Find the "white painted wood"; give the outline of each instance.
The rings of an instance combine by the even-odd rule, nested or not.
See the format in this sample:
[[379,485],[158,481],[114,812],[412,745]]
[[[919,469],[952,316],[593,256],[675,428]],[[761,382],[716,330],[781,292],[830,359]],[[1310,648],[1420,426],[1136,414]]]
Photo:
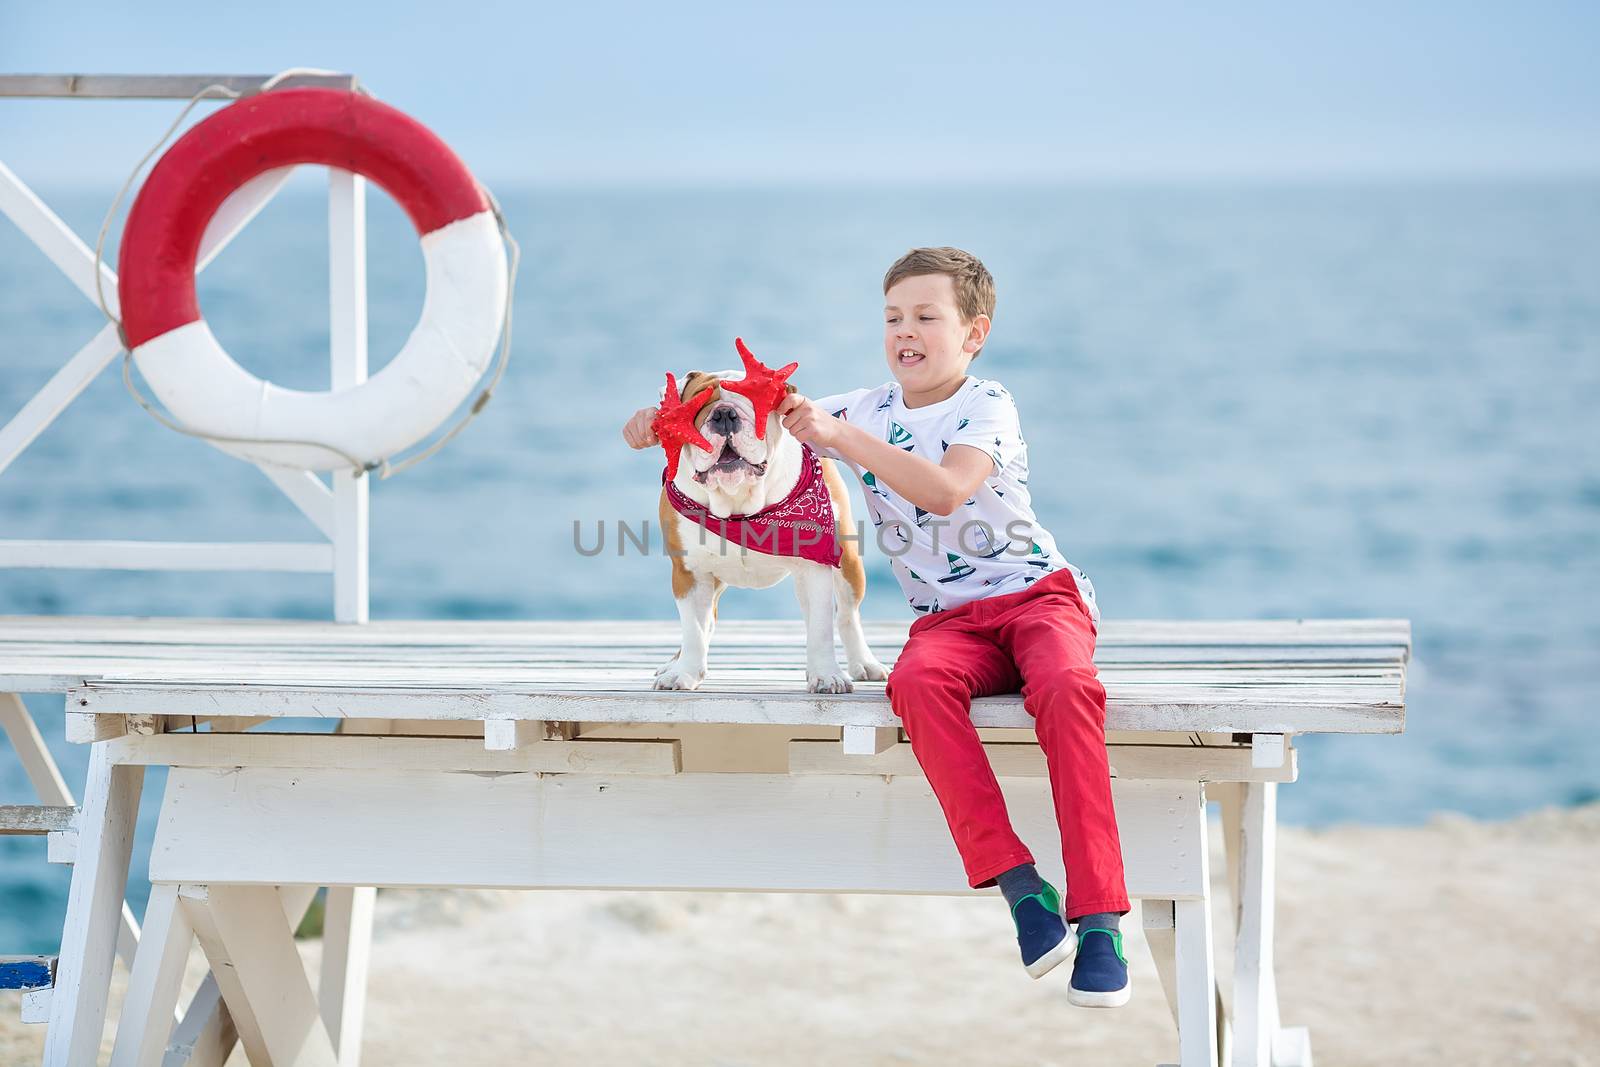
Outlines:
[[477,738],[451,738],[309,734],[200,734],[172,733],[146,738],[127,737],[109,743],[114,762],[148,765],[225,768],[242,766],[363,770],[427,770],[489,773],[502,772],[586,773],[672,775],[681,771],[681,745],[676,741],[541,741],[507,752],[487,752]]
[[43,836],[53,832],[59,832],[76,829],[78,810],[73,806],[41,805],[0,805],[0,836],[9,835]]
[[91,750],[80,824],[80,850],[73,870],[44,1059],[45,1067],[61,1067],[94,1062],[105,1021],[107,997],[124,907],[123,899],[144,768],[113,764],[103,746]]
[[76,862],[79,840],[77,830],[53,832],[47,835],[47,862],[53,864],[71,864]]
[[220,253],[270,202],[291,176],[295,168],[291,166],[269,170],[249,180],[227,197],[209,222],[202,236],[201,247],[196,266],[196,272],[203,271]]
[[1152,955],[1160,982],[1175,1024],[1179,1021],[1179,1003],[1177,983],[1175,910],[1173,900],[1147,899],[1140,902],[1143,931]]
[[[1117,745],[1106,747],[1113,777],[1200,781],[1294,780],[1298,770],[1294,751],[1282,767],[1263,769],[1252,767],[1250,750],[1242,746]],[[897,744],[874,757],[842,755],[836,743],[813,740],[795,740],[788,743],[790,774],[923,774],[908,743]],[[1049,777],[1043,752],[1032,741],[990,743],[983,746],[996,775],[1016,777]]]
[[[215,977],[208,973],[195,993],[186,1011],[174,1030],[163,1061],[163,1067],[222,1067],[238,1041],[237,1031],[222,999]],[[316,894],[316,886],[284,886],[278,890],[286,924],[291,932],[297,929]]]
[[67,711],[64,716],[64,735],[69,743],[79,744],[99,742],[127,735],[127,717],[119,715],[103,715],[80,711]]
[[[334,168],[329,171],[331,389],[351,388],[368,380],[368,325],[366,269],[366,181],[357,174]],[[335,619],[343,624],[368,622],[369,477],[353,478],[348,471],[336,471],[331,475],[334,495]]]
[[21,994],[21,1022],[25,1024],[48,1023],[50,1008],[53,995],[53,987],[44,987],[31,990],[23,990]]
[[174,1029],[163,1058],[162,1067],[223,1067],[238,1041],[237,1031],[223,1001],[214,975],[208,973],[191,1000],[183,1018]]
[[175,1020],[181,982],[194,934],[178,903],[176,885],[155,885],[152,889],[144,917],[143,934],[134,962],[119,1017],[110,1067],[160,1067]]
[[[970,892],[938,803],[923,779],[711,773],[675,777],[367,771],[177,768],[170,772],[151,864],[151,880],[278,884],[706,889],[959,893]],[[1204,893],[1195,849],[1171,856],[1169,842],[1194,839],[1200,808],[1194,783],[1113,782],[1130,894],[1184,900]],[[1036,844],[1045,877],[1062,876],[1048,781],[1009,778],[1001,783],[1019,835]]]
[[1282,766],[1285,760],[1285,737],[1281,734],[1254,734],[1251,743],[1253,766],[1260,768],[1272,768]]
[[[1215,986],[1216,982],[1209,901],[1205,899],[1175,900],[1174,911],[1180,1057],[1181,1067],[1217,1067],[1219,1043],[1218,1019]],[[1208,862],[1204,808],[1201,803],[1197,821],[1198,843],[1191,837],[1187,841],[1198,854],[1201,884],[1208,884]]]
[[[93,251],[10,170],[0,162],[0,212],[8,216],[30,241],[44,253],[92,303],[96,300]],[[109,266],[102,262],[100,272],[107,307],[120,318],[117,296],[117,279]]]
[[894,727],[873,727],[845,726],[842,732],[842,750],[845,754],[853,756],[870,756],[883,753],[896,746],[899,740],[899,729]]
[[514,751],[526,745],[540,743],[545,726],[542,722],[526,720],[485,720],[484,725],[484,748],[490,751]]
[[[812,694],[799,689],[703,689],[690,692],[653,692],[646,688],[581,688],[583,680],[562,681],[562,689],[529,686],[526,690],[490,683],[472,687],[464,679],[459,688],[421,682],[416,688],[376,687],[358,690],[338,681],[325,684],[94,682],[68,690],[75,708],[110,714],[170,713],[181,715],[247,714],[332,718],[552,719],[585,722],[686,722],[889,727],[895,716],[879,688],[875,693],[859,682],[853,694]],[[1131,696],[1108,685],[1107,724],[1115,730],[1182,729],[1211,732],[1253,732],[1260,726],[1283,732],[1392,733],[1403,728],[1403,708],[1388,702],[1288,702],[1269,693],[1257,698],[1175,689]],[[983,727],[1027,728],[1031,721],[1018,694],[978,698],[972,702],[972,722]]]
[[1273,1067],[1272,1046],[1280,1025],[1273,961],[1275,922],[1276,836],[1276,784],[1254,783],[1242,787],[1238,914],[1234,970],[1234,1015],[1237,1040],[1236,1061],[1241,1067]]
[[48,805],[73,806],[75,802],[35,723],[19,695],[0,691],[0,726],[4,731],[40,801]]
[[0,568],[35,568],[204,571],[330,572],[333,565],[332,545],[290,542],[276,543],[255,542],[187,543],[78,540],[74,541],[0,540]]
[[359,1067],[376,889],[370,887],[335,886],[328,888],[324,916],[324,951],[318,995],[322,1018],[338,1054],[340,1067]]
[[[336,537],[333,492],[315,472],[299,471],[267,464],[255,464],[258,470],[276,485],[285,495],[321,532],[332,540]],[[335,567],[337,568],[337,552],[335,552]]]
[[289,929],[282,920],[282,902],[277,890],[269,886],[185,886],[179,889],[179,898],[205,954],[252,1065],[295,1065],[299,1067],[336,1067],[337,1059]]
[[[115,326],[108,324],[75,353],[15,415],[0,427],[0,474],[4,471],[115,358],[123,350]],[[0,172],[0,186],[4,186],[4,174]]]

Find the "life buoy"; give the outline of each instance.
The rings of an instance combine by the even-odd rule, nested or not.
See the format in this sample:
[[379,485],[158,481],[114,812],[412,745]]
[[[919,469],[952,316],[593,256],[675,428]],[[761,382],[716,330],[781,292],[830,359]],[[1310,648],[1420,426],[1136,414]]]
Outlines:
[[[469,394],[491,361],[507,306],[507,256],[490,199],[458,157],[431,131],[397,109],[358,93],[326,88],[272,90],[237,101],[193,126],[157,161],[130,210],[120,249],[118,287],[125,344],[154,393],[187,428],[203,436],[326,443],[327,449],[310,444],[213,442],[221,449],[250,460],[316,471],[377,462],[427,437]],[[427,286],[421,317],[399,354],[367,381],[345,389],[311,392],[283,388],[247,372],[223,350],[199,310],[194,273],[204,230],[227,197],[263,172],[297,164],[321,164],[362,174],[392,195],[420,234]]]

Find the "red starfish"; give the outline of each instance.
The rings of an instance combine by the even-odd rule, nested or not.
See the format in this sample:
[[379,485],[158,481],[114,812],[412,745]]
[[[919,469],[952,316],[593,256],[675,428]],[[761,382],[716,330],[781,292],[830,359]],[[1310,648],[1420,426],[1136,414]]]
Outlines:
[[764,438],[764,431],[768,416],[782,401],[787,391],[786,380],[799,365],[795,361],[775,371],[765,366],[750,352],[741,339],[736,338],[736,347],[744,363],[745,374],[742,379],[722,382],[722,388],[744,395],[751,401],[755,411],[755,434],[758,439]]
[[679,387],[672,372],[666,372],[667,387],[660,410],[651,425],[666,452],[667,460],[667,480],[673,480],[677,473],[683,445],[692,443],[709,452],[713,447],[694,424],[695,414],[710,398],[714,390],[709,386],[685,402],[680,399]]

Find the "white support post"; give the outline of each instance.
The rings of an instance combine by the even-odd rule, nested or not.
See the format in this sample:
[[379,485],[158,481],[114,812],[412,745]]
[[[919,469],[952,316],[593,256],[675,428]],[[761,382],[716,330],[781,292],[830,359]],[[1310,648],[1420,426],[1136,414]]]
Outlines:
[[324,955],[319,994],[321,1013],[338,1054],[340,1067],[359,1067],[368,969],[376,889],[372,887],[329,887],[326,896],[323,929]]
[[111,973],[124,911],[124,898],[144,767],[112,764],[106,746],[97,744],[91,752],[80,825],[80,845],[72,876],[44,1059],[45,1067],[71,1067],[95,1061],[104,1027]]
[[[334,390],[349,388],[368,380],[367,318],[365,178],[334,168],[329,175],[331,385]],[[347,470],[335,470],[332,475],[334,503],[334,532],[335,620],[343,623],[368,622],[369,477],[356,478]]]
[[173,1025],[183,975],[194,933],[178,904],[176,884],[158,884],[153,886],[146,912],[141,944],[132,968],[128,988],[121,1008],[110,1067],[161,1067]]
[[337,1059],[290,931],[284,921],[280,893],[272,886],[183,886],[179,889],[178,897],[206,955],[250,1062],[255,1065],[294,1065],[298,1067],[337,1067]]
[[1281,1027],[1274,968],[1276,850],[1276,783],[1261,782],[1241,784],[1238,837],[1238,861],[1237,932],[1235,945],[1234,1016],[1237,1046],[1235,1062],[1241,1067],[1310,1067],[1309,1035],[1302,1029],[1285,1030]]
[[[356,386],[368,378],[368,325],[366,259],[366,182],[363,177],[340,169],[329,170],[331,388],[336,390]],[[320,1008],[341,1067],[359,1066],[375,894],[373,887],[329,887],[325,903]],[[335,605],[336,622],[360,624],[369,620],[369,476],[356,478],[348,470],[332,472]]]
[[[1199,900],[1176,900],[1174,907],[1176,979],[1181,1067],[1217,1067],[1220,1044],[1209,891]],[[1198,842],[1201,886],[1209,886],[1209,866],[1205,811],[1202,803],[1198,816]]]

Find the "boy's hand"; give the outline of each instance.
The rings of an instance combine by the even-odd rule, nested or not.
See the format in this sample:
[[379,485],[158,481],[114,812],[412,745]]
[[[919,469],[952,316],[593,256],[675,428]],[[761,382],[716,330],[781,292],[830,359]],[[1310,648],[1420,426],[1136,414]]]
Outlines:
[[655,405],[640,409],[630,418],[623,429],[623,436],[628,445],[637,450],[659,445],[660,441],[651,426],[659,410]]
[[778,409],[784,428],[797,439],[815,449],[832,449],[839,441],[844,426],[837,418],[819,408],[812,400],[797,392],[788,395]]

